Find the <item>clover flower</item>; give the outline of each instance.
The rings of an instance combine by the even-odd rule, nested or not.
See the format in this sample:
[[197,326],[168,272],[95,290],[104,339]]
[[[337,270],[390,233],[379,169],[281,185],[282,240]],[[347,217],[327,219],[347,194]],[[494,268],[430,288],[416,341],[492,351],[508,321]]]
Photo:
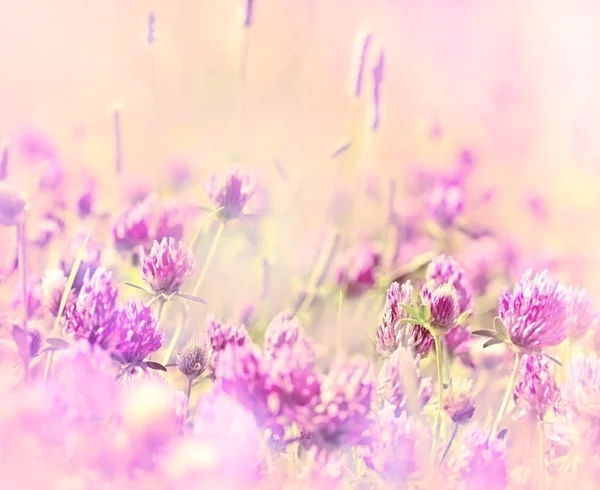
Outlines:
[[247,329],[242,325],[239,326],[231,323],[223,323],[212,314],[207,316],[206,321],[207,328],[206,332],[213,352],[217,353],[223,350],[230,343],[241,345],[250,340]]
[[588,330],[592,329],[597,325],[599,318],[598,312],[595,308],[591,298],[585,289],[576,287],[571,290],[571,296],[569,304],[569,321],[568,336],[573,339],[579,339],[583,337]]
[[164,238],[161,242],[155,241],[149,253],[147,255],[142,248],[140,251],[142,264],[141,266],[143,279],[155,294],[171,295],[177,293],[185,281],[195,273],[195,262],[186,244],[171,238]]
[[343,289],[345,294],[349,297],[355,297],[363,294],[376,285],[376,275],[381,262],[381,254],[368,244],[365,244],[348,250],[341,260],[335,272],[335,281],[338,286]]
[[303,335],[302,326],[299,319],[286,312],[283,312],[276,315],[266,328],[264,342],[264,348],[265,354],[269,357],[273,356],[285,345],[294,345]]
[[466,273],[463,267],[454,259],[448,256],[440,255],[433,259],[428,266],[425,274],[427,287],[431,290],[444,284],[449,284],[453,286],[456,291],[458,301],[459,313],[461,314],[471,309],[473,297],[471,287],[466,278]]
[[395,282],[389,287],[386,296],[386,303],[381,325],[376,329],[376,350],[382,356],[390,355],[399,347],[410,348],[414,353],[422,358],[427,356],[433,346],[433,338],[428,330],[423,325],[404,324],[398,323],[402,318],[407,318],[407,314],[400,304],[411,304],[413,288],[409,280],[401,285]]
[[304,428],[309,433],[312,440],[317,446],[327,448],[335,448],[343,446],[364,444],[368,439],[368,430],[371,424],[370,413],[375,387],[370,371],[370,364],[365,359],[357,359],[349,361],[342,359],[338,359],[333,364],[330,371],[321,382],[321,390],[318,403],[314,408],[311,418]]
[[463,424],[471,420],[474,414],[476,406],[475,400],[472,393],[473,385],[472,380],[469,380],[460,387],[446,396],[444,400],[444,410],[455,424]]
[[164,333],[158,329],[158,324],[157,319],[149,306],[131,300],[126,306],[119,308],[115,319],[116,325],[116,345],[113,351],[119,354],[123,361],[129,364],[135,364],[141,362],[153,353],[160,349],[164,340]]
[[487,436],[479,429],[474,427],[465,434],[462,441],[462,445],[454,455],[446,460],[446,468],[450,481],[456,484],[458,488],[473,490],[484,488],[488,490],[505,490],[508,485],[508,474],[506,448],[505,441],[497,438]]
[[389,484],[404,485],[413,474],[424,466],[424,453],[431,442],[431,433],[415,419],[409,418],[405,411],[397,417],[393,406],[386,405],[377,413],[373,441],[363,450],[362,455],[367,467],[376,472]]
[[445,229],[451,228],[462,214],[464,210],[464,194],[462,188],[457,185],[441,185],[434,189],[430,195],[427,202],[427,210],[429,215],[440,228]]
[[144,247],[148,246],[152,238],[154,207],[154,200],[150,198],[146,198],[129,207],[116,217],[112,230],[113,240],[117,249],[128,251],[132,251],[141,246]]
[[89,269],[84,278],[83,285],[76,300],[65,312],[65,329],[77,339],[87,339],[90,344],[98,345],[104,349],[108,349],[113,346],[115,339],[115,330],[117,315],[116,304],[118,289],[113,285],[111,273],[100,267],[91,276]]
[[431,398],[433,387],[432,378],[423,378],[419,369],[420,357],[413,357],[413,353],[409,349],[400,347],[389,358],[385,360],[378,374],[378,385],[377,390],[379,398],[385,403],[394,407],[397,415],[409,410],[413,414],[419,413]]
[[460,314],[458,296],[455,288],[450,284],[444,284],[432,290],[425,286],[421,289],[421,299],[423,303],[429,307],[430,313],[429,323],[433,329],[445,331],[456,326]]
[[502,294],[499,303],[499,317],[506,328],[506,334],[512,345],[518,351],[529,353],[538,352],[546,348],[558,345],[567,337],[568,319],[570,296],[568,288],[553,280],[546,271],[533,275],[533,271],[529,269],[523,275],[520,282],[516,284],[512,292],[505,290]]
[[193,338],[188,341],[183,348],[177,355],[177,366],[180,372],[185,375],[188,379],[193,380],[205,372],[210,365],[211,359],[211,351],[210,344],[206,335],[199,338]]
[[513,397],[517,407],[521,408],[525,414],[530,414],[539,420],[543,420],[548,409],[552,408],[556,409],[560,398],[560,390],[550,370],[549,361],[541,355],[524,355],[521,361],[519,380],[516,385]]
[[216,208],[221,208],[218,214],[223,221],[226,221],[240,217],[245,211],[246,205],[254,193],[255,187],[253,179],[249,175],[237,170],[233,170],[223,175],[213,175],[205,185],[205,189],[211,201]]

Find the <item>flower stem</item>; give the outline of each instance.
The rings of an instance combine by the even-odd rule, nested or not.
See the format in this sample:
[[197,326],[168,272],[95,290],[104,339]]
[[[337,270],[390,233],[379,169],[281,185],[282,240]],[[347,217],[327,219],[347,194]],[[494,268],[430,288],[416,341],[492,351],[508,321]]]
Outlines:
[[163,358],[162,364],[165,366],[169,364],[172,355],[186,324],[188,317],[188,307],[187,303],[184,303],[183,309],[183,315],[181,321],[176,328],[171,339]]
[[541,460],[541,490],[546,490],[546,466],[545,447],[546,449],[545,442],[545,430],[544,423],[543,421],[539,423],[540,428],[540,432]]
[[339,357],[343,350],[343,343],[342,339],[343,335],[342,329],[343,331],[343,308],[344,292],[343,288],[340,288],[338,300],[337,325],[337,336],[336,353]]
[[23,311],[23,329],[27,334],[28,328],[28,317],[27,284],[27,270],[26,239],[26,234],[25,221],[16,224],[18,248],[18,258],[20,277],[21,295],[21,299]]
[[455,424],[454,429],[442,456],[440,460],[438,465],[441,466],[446,457],[450,450],[453,443],[458,432],[459,426],[459,424]]
[[435,440],[436,446],[439,441],[443,409],[443,359],[442,354],[443,356],[442,338],[440,334],[434,334],[434,338],[436,353],[436,360],[438,381],[437,385],[438,405]]
[[512,373],[507,386],[501,406],[494,423],[492,427],[491,434],[495,434],[497,431],[503,419],[509,404],[511,396],[513,393],[514,389],[517,379],[519,371],[521,359],[521,354],[516,352],[515,356],[515,360]]
[[191,294],[192,296],[196,296],[203,282],[210,264],[214,255],[224,230],[225,222],[221,220],[221,222],[214,237],[210,248],[198,277]]
[[186,400],[187,398],[186,404],[186,408],[188,408],[189,410],[190,399],[192,388],[193,380],[192,378],[188,378],[188,381],[186,391]]

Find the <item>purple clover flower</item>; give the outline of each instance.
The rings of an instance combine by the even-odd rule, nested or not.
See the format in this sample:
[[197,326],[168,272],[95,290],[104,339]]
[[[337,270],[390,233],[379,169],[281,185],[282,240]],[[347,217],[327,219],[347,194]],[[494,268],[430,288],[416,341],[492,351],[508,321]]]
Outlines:
[[114,242],[117,249],[128,251],[132,251],[140,247],[147,247],[151,241],[152,233],[154,206],[154,199],[147,198],[134,204],[118,215],[113,225],[112,233]]
[[569,323],[568,336],[573,339],[579,339],[585,336],[586,332],[597,325],[599,318],[598,312],[595,308],[591,298],[584,288],[574,287],[571,293],[571,299],[569,303]]
[[452,359],[458,358],[463,365],[470,368],[476,368],[470,350],[470,342],[472,338],[471,332],[462,326],[457,326],[449,329],[444,335],[444,339],[447,350],[450,357]]
[[410,304],[412,300],[413,288],[409,280],[400,285],[396,281],[389,287],[386,296],[386,303],[382,320],[382,324],[376,329],[376,350],[382,356],[391,355],[399,346],[410,348],[414,353],[422,358],[426,357],[432,348],[433,342],[433,338],[428,330],[421,325],[404,324],[399,324],[398,321],[407,317],[407,314],[400,304]]
[[345,294],[349,297],[355,297],[363,294],[376,285],[376,274],[381,262],[381,254],[377,251],[369,244],[366,244],[350,249],[343,257],[335,272],[335,281],[338,286],[344,289]]
[[257,347],[248,341],[241,344],[230,343],[226,344],[223,350],[219,352],[215,367],[215,383],[221,390],[234,398],[239,403],[254,413],[260,425],[267,425],[274,412],[278,412],[278,406],[273,407],[273,400],[277,401],[276,397],[270,397],[268,374],[268,367],[266,361]]
[[143,280],[145,281],[155,294],[172,295],[177,293],[185,281],[195,273],[195,262],[186,244],[171,238],[164,238],[161,242],[155,241],[150,251],[147,256],[142,247],[140,251],[141,255]]
[[570,363],[568,367],[568,376],[567,381],[562,387],[562,397],[567,409],[572,413],[580,417],[592,418],[596,423],[600,423],[600,360],[594,355],[591,356],[574,358]]
[[320,377],[315,371],[315,355],[314,348],[310,339],[304,337],[292,344],[284,344],[276,351],[276,355],[270,359],[268,366],[268,389],[271,394],[269,401],[272,411],[283,416],[287,420],[303,423],[312,408],[317,403],[320,390]]
[[419,369],[420,357],[414,358],[412,352],[405,348],[399,348],[383,363],[378,376],[378,396],[384,402],[394,407],[397,416],[408,410],[418,413],[429,401],[432,394],[433,386],[431,378],[423,378]]
[[449,472],[450,480],[460,488],[471,490],[481,489],[492,490],[505,490],[508,485],[508,474],[506,449],[504,440],[489,437],[477,428],[473,428],[463,437],[462,446],[454,455],[446,460],[446,468]]
[[445,331],[456,326],[459,315],[460,314],[458,296],[455,288],[450,284],[444,284],[432,290],[427,286],[424,286],[421,291],[421,301],[428,306],[430,310],[430,319],[429,321],[433,329]]
[[91,276],[89,271],[85,274],[83,285],[76,300],[65,312],[66,330],[72,334],[76,340],[87,339],[90,344],[99,346],[104,349],[108,349],[113,346],[116,321],[118,314],[116,307],[118,291],[117,287],[113,285],[111,273],[102,267],[96,270]]
[[159,350],[162,346],[164,339],[164,333],[158,329],[158,322],[150,307],[134,301],[130,301],[126,306],[119,308],[117,315],[115,319],[116,325],[116,345],[114,350],[127,364],[136,364],[141,362],[153,353]]
[[338,359],[333,364],[329,373],[322,380],[319,400],[304,428],[317,446],[327,448],[336,448],[349,445],[362,445],[368,441],[368,431],[371,425],[370,413],[375,387],[372,377],[369,363],[363,359],[357,359],[350,361]]
[[447,395],[444,400],[444,410],[455,424],[464,424],[468,422],[472,419],[476,408],[476,404],[472,393],[473,385],[472,381],[469,380],[457,390]]
[[472,295],[471,288],[466,279],[466,274],[464,268],[454,259],[448,256],[440,255],[433,259],[426,269],[426,282],[428,287],[432,290],[443,284],[449,284],[453,286],[457,293],[459,309],[459,313],[461,314],[471,309],[472,305]]
[[250,340],[245,325],[238,326],[231,323],[223,323],[212,314],[207,317],[206,322],[207,328],[206,332],[213,352],[218,353],[222,351],[230,343],[238,345],[242,345]]
[[570,298],[569,290],[565,287],[551,278],[545,271],[534,276],[532,270],[528,269],[523,275],[520,282],[516,284],[512,293],[505,289],[499,301],[499,316],[506,328],[509,339],[513,347],[519,351],[529,353],[538,352],[547,347],[559,345],[567,336],[569,304]]
[[365,448],[362,455],[366,465],[370,469],[377,472],[385,481],[392,485],[404,486],[411,475],[424,466],[423,455],[431,441],[431,435],[427,429],[419,424],[415,419],[409,418],[405,412],[397,416],[393,406],[387,405],[377,413],[374,439],[372,443]]
[[211,351],[210,344],[206,335],[199,338],[193,338],[189,340],[183,348],[177,355],[177,366],[180,372],[185,375],[188,379],[193,380],[200,376],[207,370],[210,365],[211,359]]
[[439,227],[445,230],[451,228],[456,222],[463,212],[464,208],[464,197],[462,188],[457,185],[441,185],[432,191],[427,202],[427,209],[430,216]]
[[299,319],[286,312],[282,312],[275,316],[268,326],[265,332],[264,346],[264,350],[267,357],[271,357],[277,353],[284,345],[294,345],[303,335],[302,326]]
[[216,208],[222,208],[218,213],[223,222],[240,217],[245,211],[246,205],[254,193],[255,189],[254,181],[249,174],[245,174],[238,170],[233,170],[223,175],[213,175],[204,187],[211,201]]
[[521,408],[524,413],[531,415],[539,420],[543,420],[546,413],[549,408],[556,408],[560,397],[560,391],[550,370],[549,361],[541,355],[524,355],[521,361],[519,380],[515,387],[513,398],[517,407]]

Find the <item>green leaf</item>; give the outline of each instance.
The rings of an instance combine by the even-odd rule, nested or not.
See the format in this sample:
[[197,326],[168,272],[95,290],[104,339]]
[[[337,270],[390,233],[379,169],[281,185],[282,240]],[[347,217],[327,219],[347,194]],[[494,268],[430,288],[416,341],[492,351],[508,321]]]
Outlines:
[[493,326],[494,330],[498,335],[498,337],[503,338],[508,338],[508,332],[506,327],[499,317],[495,317],[493,322]]
[[500,344],[505,342],[501,339],[494,338],[490,338],[483,344],[483,348],[486,348],[490,346]]
[[561,362],[555,358],[549,355],[544,353],[543,356],[547,358],[558,365],[562,367],[563,366]]
[[413,318],[403,318],[405,319],[401,319],[396,323],[399,324],[403,325],[408,324],[417,325],[421,325],[421,321]]
[[207,305],[207,302],[201,298],[196,296],[186,294],[182,293],[177,293],[176,296],[185,299],[198,303],[205,305]]
[[403,308],[410,317],[414,319],[421,320],[420,313],[419,315],[419,311],[415,306],[408,304],[400,304],[399,306]]
[[167,372],[167,368],[158,362],[152,361],[146,361],[145,363],[147,367],[154,370],[158,370],[162,371]]
[[65,287],[59,304],[59,308],[55,318],[52,331],[55,336],[58,331],[59,323],[65,308],[78,271],[82,261],[88,242],[95,227],[95,221],[91,227],[83,243],[78,252],[65,285]]
[[134,283],[127,281],[126,280],[123,284],[145,292],[151,294],[153,294],[152,293],[143,287]]
[[472,335],[481,336],[491,338],[498,338],[498,336],[496,332],[492,330],[482,329],[484,330],[476,330],[471,332]]
[[69,349],[70,345],[67,341],[66,341],[60,338],[59,338],[50,337],[45,339],[45,341],[48,345],[57,350]]
[[426,324],[429,321],[431,316],[431,312],[429,306],[425,304],[422,304],[419,309],[419,318],[423,319]]
[[465,323],[470,316],[471,314],[471,310],[468,310],[459,315],[459,316],[457,319],[457,325],[461,325]]

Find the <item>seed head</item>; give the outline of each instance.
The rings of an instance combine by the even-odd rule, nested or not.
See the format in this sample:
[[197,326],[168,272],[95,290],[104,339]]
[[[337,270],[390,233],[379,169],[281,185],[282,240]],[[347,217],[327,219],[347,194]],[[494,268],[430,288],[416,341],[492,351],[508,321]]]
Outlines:
[[211,358],[210,345],[207,336],[202,336],[198,338],[191,338],[177,355],[177,366],[180,372],[185,375],[188,379],[193,380],[203,374],[210,365]]

